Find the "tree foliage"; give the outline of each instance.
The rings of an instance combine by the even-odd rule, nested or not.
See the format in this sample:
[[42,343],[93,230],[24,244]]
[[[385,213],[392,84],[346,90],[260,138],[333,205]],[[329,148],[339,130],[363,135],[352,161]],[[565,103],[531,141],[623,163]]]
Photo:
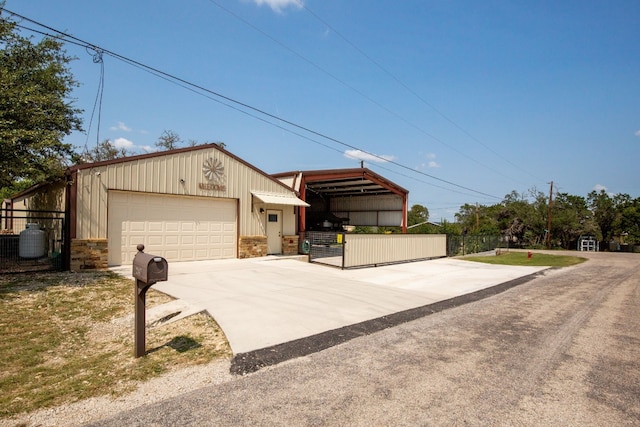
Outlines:
[[170,130],[164,130],[160,137],[158,139],[155,144],[160,150],[172,150],[178,148],[183,142],[179,135],[175,132]]
[[[598,192],[592,191],[587,198],[588,204],[593,214],[594,221],[601,231],[603,240],[610,241],[615,239],[624,240],[623,243],[640,243],[640,198],[633,199],[627,194],[621,194],[611,195],[602,190]],[[620,236],[624,236],[624,239],[619,239]]]
[[[627,194],[610,195],[603,191],[590,193],[586,198],[565,193],[556,193],[550,210],[546,195],[534,188],[526,193],[512,192],[506,195],[502,202],[490,206],[464,204],[456,215],[456,223],[471,234],[500,235],[514,245],[525,247],[543,247],[549,231],[552,246],[575,250],[580,236],[590,235],[603,242],[618,240],[624,235],[624,243],[640,243],[640,198],[633,199]],[[549,214],[551,212],[551,231],[547,230]]]
[[407,218],[408,232],[418,234],[425,234],[430,232],[430,225],[427,223],[429,219],[429,213],[428,209],[424,206],[417,204],[411,207],[407,214]]
[[80,110],[74,107],[71,92],[77,85],[68,67],[72,58],[67,56],[60,41],[46,37],[38,42],[18,34],[14,23],[0,15],[0,172],[0,188],[6,191],[29,182],[35,183],[49,180],[60,175],[66,165],[77,158],[72,146],[63,142],[63,138],[75,130],[81,130]]
[[103,141],[91,150],[85,151],[82,155],[82,160],[89,162],[96,162],[115,159],[125,157],[129,154],[124,147],[116,147],[108,138]]

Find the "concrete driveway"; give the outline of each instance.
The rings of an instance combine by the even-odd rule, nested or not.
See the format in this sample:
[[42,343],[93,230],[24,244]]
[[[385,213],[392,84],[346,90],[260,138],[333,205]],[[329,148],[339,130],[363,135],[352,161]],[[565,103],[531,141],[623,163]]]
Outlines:
[[[544,269],[539,267],[522,267],[498,266],[449,258],[350,270],[343,270],[307,262],[292,258],[270,256],[261,258],[169,263],[169,281],[156,283],[154,288],[179,300],[164,308],[165,312],[182,312],[176,319],[205,309],[213,317],[225,333],[234,355],[249,353],[398,313],[472,293],[534,274]],[[126,276],[131,276],[131,265],[111,269]]]

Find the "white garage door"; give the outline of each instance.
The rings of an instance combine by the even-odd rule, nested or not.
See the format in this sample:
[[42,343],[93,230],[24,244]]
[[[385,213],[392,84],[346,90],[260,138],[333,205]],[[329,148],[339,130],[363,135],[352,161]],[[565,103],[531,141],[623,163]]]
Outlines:
[[131,264],[136,252],[136,246],[140,243],[145,244],[145,252],[165,257],[169,261],[184,261],[235,258],[237,239],[237,204],[235,200],[178,196],[172,196],[116,191],[110,191],[108,198],[108,237],[109,265]]

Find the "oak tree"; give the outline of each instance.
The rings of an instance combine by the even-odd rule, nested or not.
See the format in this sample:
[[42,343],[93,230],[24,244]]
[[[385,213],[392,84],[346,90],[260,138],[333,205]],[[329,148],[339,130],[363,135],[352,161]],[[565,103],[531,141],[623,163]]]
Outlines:
[[46,37],[37,42],[18,33],[15,23],[0,14],[0,192],[6,195],[28,184],[50,180],[60,176],[66,165],[76,160],[76,154],[71,144],[66,143],[62,140],[73,131],[81,130],[80,110],[75,108],[71,93],[77,85],[68,67],[72,58],[67,55],[60,40]]

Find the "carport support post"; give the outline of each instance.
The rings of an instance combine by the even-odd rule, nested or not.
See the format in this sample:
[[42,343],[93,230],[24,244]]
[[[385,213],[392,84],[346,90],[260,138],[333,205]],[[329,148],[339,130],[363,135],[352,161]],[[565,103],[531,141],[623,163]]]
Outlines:
[[145,355],[146,351],[146,293],[152,284],[148,284],[136,278],[135,293],[135,339],[134,337],[135,357],[137,358]]

